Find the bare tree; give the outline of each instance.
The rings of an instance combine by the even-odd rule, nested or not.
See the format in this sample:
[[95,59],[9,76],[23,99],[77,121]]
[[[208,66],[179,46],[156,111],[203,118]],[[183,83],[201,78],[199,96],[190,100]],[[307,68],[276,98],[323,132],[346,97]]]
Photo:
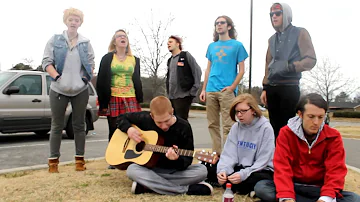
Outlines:
[[341,91],[345,92],[349,95],[359,88],[353,85],[355,83],[353,79],[345,77],[341,72],[341,65],[331,63],[330,58],[324,58],[320,63],[319,60],[317,64],[310,72],[304,72],[304,77],[305,83],[303,83],[308,89],[308,91],[316,92],[325,97],[327,102],[330,103],[333,99],[336,92]]
[[32,67],[32,63],[35,61],[31,58],[23,58],[24,63],[29,66]]
[[136,18],[134,24],[138,29],[141,36],[135,43],[132,47],[134,51],[140,58],[142,66],[141,69],[143,74],[147,75],[150,80],[151,86],[144,86],[144,94],[146,90],[150,90],[152,98],[153,97],[160,94],[165,94],[165,80],[166,64],[162,65],[167,58],[169,54],[167,48],[168,34],[168,30],[171,24],[175,18],[170,14],[168,19],[162,20],[163,19],[157,20],[152,11],[150,17],[145,23],[141,23]]

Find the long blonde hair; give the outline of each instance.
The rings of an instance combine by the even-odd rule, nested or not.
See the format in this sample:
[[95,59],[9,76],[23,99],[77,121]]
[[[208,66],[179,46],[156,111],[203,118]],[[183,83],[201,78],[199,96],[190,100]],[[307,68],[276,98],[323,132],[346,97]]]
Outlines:
[[128,41],[128,44],[126,48],[126,55],[131,56],[133,56],[130,46],[130,45],[127,33],[126,32],[124,29],[120,29],[116,31],[113,36],[109,45],[108,50],[110,52],[115,52],[116,50],[115,39],[116,41],[116,33],[122,31],[120,32],[124,32]]

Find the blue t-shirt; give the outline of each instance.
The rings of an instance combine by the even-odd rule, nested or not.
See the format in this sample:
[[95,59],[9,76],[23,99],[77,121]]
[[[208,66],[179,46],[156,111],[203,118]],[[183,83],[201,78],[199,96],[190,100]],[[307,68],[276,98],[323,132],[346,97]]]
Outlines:
[[207,59],[211,62],[211,67],[206,88],[206,92],[216,92],[221,91],[224,87],[232,85],[238,73],[237,64],[245,60],[248,56],[248,54],[244,47],[242,43],[234,39],[229,39],[231,40],[223,41],[219,40],[210,44],[208,47],[206,55]]

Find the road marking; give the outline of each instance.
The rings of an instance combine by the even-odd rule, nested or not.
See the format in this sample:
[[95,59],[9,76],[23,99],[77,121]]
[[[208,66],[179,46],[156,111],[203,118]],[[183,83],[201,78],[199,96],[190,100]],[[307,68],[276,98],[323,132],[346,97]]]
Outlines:
[[[24,145],[8,146],[0,147],[0,149],[5,149],[18,148],[27,147],[42,146],[48,146],[49,144],[47,143],[45,144],[34,144]],[[86,141],[86,143],[101,142],[106,142],[109,140],[107,139],[103,139],[99,140],[92,140]],[[62,142],[62,144],[70,144],[74,142],[72,141],[64,141],[66,142]]]

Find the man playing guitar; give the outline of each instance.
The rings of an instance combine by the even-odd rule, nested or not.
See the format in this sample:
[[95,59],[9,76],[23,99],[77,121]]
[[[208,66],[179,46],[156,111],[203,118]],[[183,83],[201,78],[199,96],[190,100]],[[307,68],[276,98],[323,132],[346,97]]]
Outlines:
[[169,147],[165,154],[160,153],[155,166],[151,168],[133,163],[127,169],[127,175],[133,182],[131,190],[132,194],[139,194],[149,192],[154,192],[166,195],[184,194],[193,195],[212,195],[213,189],[210,184],[203,182],[207,176],[207,168],[201,164],[192,164],[193,158],[188,156],[181,156],[177,154],[178,148],[189,150],[194,150],[193,134],[190,124],[186,121],[173,115],[173,109],[170,100],[163,96],[157,96],[150,103],[150,112],[146,111],[122,114],[118,118],[117,124],[119,129],[123,132],[128,134],[128,137],[138,143],[144,141],[141,132],[132,125],[135,125],[142,130],[152,130],[157,132],[159,136],[164,140],[163,146]]

